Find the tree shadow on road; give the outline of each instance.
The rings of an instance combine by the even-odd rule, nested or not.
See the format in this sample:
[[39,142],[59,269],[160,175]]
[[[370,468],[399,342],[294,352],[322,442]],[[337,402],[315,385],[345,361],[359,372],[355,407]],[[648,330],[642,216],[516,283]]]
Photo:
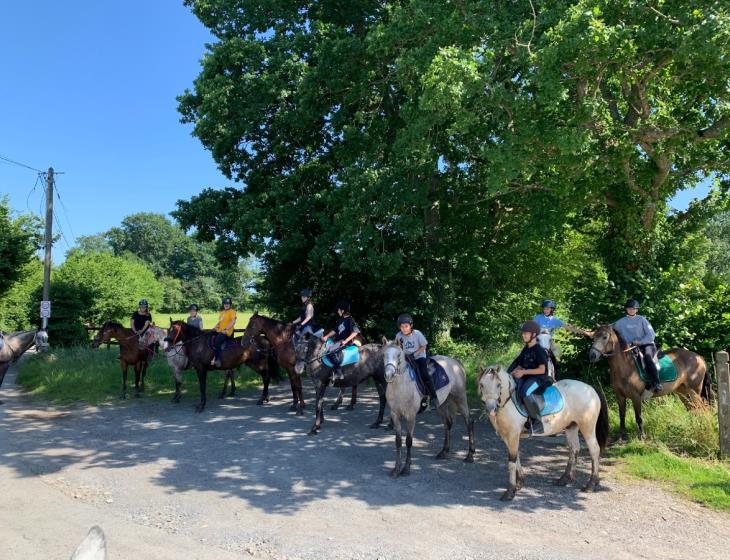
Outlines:
[[[487,422],[477,421],[477,453],[474,464],[463,463],[467,448],[465,423],[458,417],[454,425],[451,454],[445,461],[433,458],[441,448],[443,429],[436,413],[420,414],[416,428],[411,476],[393,480],[388,476],[395,457],[393,432],[368,428],[377,411],[377,398],[371,387],[361,391],[361,400],[354,411],[328,411],[321,432],[316,436],[307,436],[312,420],[311,405],[303,418],[290,413],[287,387],[281,386],[272,390],[272,404],[256,407],[256,392],[223,401],[210,400],[209,410],[199,415],[192,413],[192,402],[176,405],[145,398],[120,404],[74,410],[67,414],[26,410],[38,406],[19,399],[0,410],[0,458],[21,476],[60,473],[68,468],[129,470],[130,488],[134,486],[134,468],[146,464],[157,465],[153,482],[170,493],[201,492],[244,500],[248,506],[269,513],[292,515],[316,502],[333,497],[356,499],[375,509],[406,504],[422,507],[482,507],[498,510],[506,508],[528,512],[583,508],[587,497],[574,487],[554,487],[551,481],[562,474],[568,455],[562,437],[521,441],[522,462],[527,470],[526,488],[519,492],[514,502],[506,504],[498,501],[508,479],[506,449]],[[586,482],[591,461],[584,454],[579,461],[579,483]]]

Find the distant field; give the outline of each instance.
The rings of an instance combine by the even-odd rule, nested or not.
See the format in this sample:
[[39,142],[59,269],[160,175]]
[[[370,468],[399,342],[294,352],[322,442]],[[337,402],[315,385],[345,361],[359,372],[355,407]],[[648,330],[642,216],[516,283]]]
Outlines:
[[[175,320],[186,320],[189,314],[187,313],[179,313],[177,314],[158,314],[155,318],[155,323],[159,326],[165,328],[169,325],[169,321],[170,317]],[[218,312],[202,312],[198,314],[203,318],[203,329],[211,329],[218,321]],[[237,320],[235,328],[244,330],[253,312],[248,310],[239,310],[237,313]]]

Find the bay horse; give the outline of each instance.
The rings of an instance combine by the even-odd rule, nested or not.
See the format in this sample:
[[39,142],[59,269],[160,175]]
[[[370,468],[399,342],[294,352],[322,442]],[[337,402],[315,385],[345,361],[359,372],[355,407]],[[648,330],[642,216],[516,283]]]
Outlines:
[[[265,402],[269,402],[269,386],[272,379],[279,381],[278,366],[274,352],[267,340],[262,337],[256,342],[246,336],[233,339],[242,347],[242,363],[262,376],[264,384],[262,395],[256,404],[261,405]],[[185,343],[179,340],[173,344],[166,343],[167,333],[165,329],[155,328],[156,339],[163,348],[169,365],[173,370],[176,384],[175,393],[172,398],[172,402],[179,403],[181,399],[182,377],[183,370],[192,368],[188,358]],[[222,390],[218,398],[225,398],[230,381],[229,397],[234,396],[236,391],[234,369],[227,369]]]
[[[410,474],[411,452],[416,416],[421,409],[422,398],[416,383],[407,370],[405,353],[400,345],[383,338],[383,361],[385,377],[387,384],[386,395],[395,432],[396,462],[390,474],[395,478]],[[468,433],[469,447],[465,462],[472,463],[475,451],[474,430],[474,421],[470,415],[466,391],[466,374],[463,366],[458,360],[445,356],[437,355],[429,357],[442,367],[449,379],[448,392],[447,396],[440,396],[440,404],[437,411],[444,425],[444,442],[441,451],[436,455],[436,459],[445,459],[450,451],[451,441],[451,431],[455,412],[460,413],[464,419]],[[406,456],[404,465],[401,460],[402,434],[401,420],[406,422],[407,433],[406,438]]]
[[[554,484],[563,486],[576,480],[576,464],[580,448],[579,431],[583,436],[590,452],[592,463],[592,474],[583,491],[594,491],[599,483],[600,453],[605,449],[608,437],[608,409],[603,391],[577,380],[565,379],[557,382],[552,386],[559,391],[563,401],[563,407],[553,414],[543,417],[544,432],[536,437],[545,437],[565,431],[569,452],[569,459],[565,472]],[[524,475],[519,456],[520,437],[525,425],[525,418],[515,404],[518,398],[515,379],[500,364],[486,367],[480,367],[477,382],[478,392],[485,406],[485,410],[494,429],[504,442],[508,451],[509,486],[500,498],[503,502],[512,500],[517,490],[523,487]]]
[[[295,370],[298,375],[307,373],[314,384],[316,397],[315,414],[315,419],[308,435],[316,435],[320,429],[324,418],[324,398],[327,388],[332,380],[332,369],[322,362],[324,344],[317,335],[305,334],[298,338],[295,347]],[[379,344],[367,344],[359,348],[359,359],[357,363],[340,367],[344,378],[335,380],[333,384],[336,387],[346,387],[355,386],[372,378],[375,383],[379,398],[379,411],[377,420],[368,427],[376,428],[382,425],[386,401],[385,392],[385,379],[381,356],[382,350]]]
[[120,365],[122,372],[122,386],[121,399],[126,399],[128,395],[127,388],[128,366],[133,366],[135,374],[135,397],[140,397],[140,393],[144,392],[145,388],[144,381],[149,361],[153,355],[146,343],[144,348],[140,348],[137,334],[133,330],[113,321],[107,321],[101,327],[91,343],[92,348],[97,348],[102,344],[108,344],[111,339],[116,339],[120,347]]
[[661,396],[676,392],[688,410],[705,400],[708,404],[712,398],[711,380],[705,360],[698,354],[682,348],[671,348],[664,353],[672,359],[677,371],[677,380],[662,383],[662,391],[655,394],[646,391],[645,383],[641,378],[630,348],[626,348],[611,325],[598,326],[592,335],[593,343],[590,350],[589,357],[591,363],[597,363],[603,356],[608,358],[611,385],[617,397],[620,421],[620,438],[625,439],[626,398],[631,399],[641,439],[646,438],[641,415],[642,399],[653,396]]
[[[34,345],[39,349],[47,345],[48,338],[46,332],[42,330],[27,330],[25,331],[16,331],[9,333],[3,334],[3,343],[0,347],[0,387],[1,387],[8,369],[14,363],[28,350]],[[0,404],[4,404],[1,400]]]

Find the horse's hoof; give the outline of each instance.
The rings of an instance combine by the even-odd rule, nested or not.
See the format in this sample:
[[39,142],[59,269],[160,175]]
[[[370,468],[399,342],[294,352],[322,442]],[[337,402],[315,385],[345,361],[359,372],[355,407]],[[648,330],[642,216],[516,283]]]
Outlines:
[[561,476],[560,478],[554,480],[553,483],[556,486],[565,486],[570,482],[575,482],[573,481],[575,480],[570,477],[565,476]]
[[410,475],[410,467],[408,466],[404,466],[401,470],[400,472],[400,476],[406,476]]
[[308,432],[308,436],[313,436],[318,434],[318,431],[315,429],[313,428]]
[[262,398],[258,400],[256,404],[260,406],[262,406],[264,403],[265,402],[263,398]]
[[125,400],[127,399],[127,395],[128,394],[124,393],[122,394],[121,394],[119,398],[121,399],[119,400]]
[[373,424],[369,425],[369,428],[372,429],[376,429],[380,427],[381,426],[381,422],[374,422]]
[[234,397],[236,395],[236,391],[234,390],[232,390],[230,391],[228,396],[230,397]]
[[390,476],[393,478],[398,478],[400,474],[400,469],[397,468],[393,468],[390,472]]
[[447,457],[447,452],[443,450],[437,454],[435,458],[440,460],[448,458]]
[[172,403],[179,403],[181,398],[180,395],[174,395],[171,400]]
[[224,399],[226,397],[225,393],[220,393],[222,394],[219,394],[217,398],[220,399]]
[[298,411],[298,406],[296,404],[292,404],[294,405],[291,405],[289,410],[292,411]]
[[584,486],[581,490],[581,491],[586,492],[594,492],[596,489],[598,482],[597,480],[591,479],[586,486]]
[[205,405],[199,405],[201,404],[197,405],[196,404],[195,411],[197,413],[202,413],[205,407]]
[[354,409],[354,405],[352,404],[345,406],[345,409],[349,411],[350,411]]
[[515,498],[516,488],[512,488],[505,491],[500,498],[500,500],[504,502],[507,501],[511,501]]
[[296,416],[303,416],[303,410],[302,408],[298,408],[296,414]]
[[340,405],[334,404],[329,407],[330,409],[330,410],[334,411],[338,410],[339,406]]
[[466,458],[464,460],[465,463],[473,463],[474,461],[473,454],[468,454]]

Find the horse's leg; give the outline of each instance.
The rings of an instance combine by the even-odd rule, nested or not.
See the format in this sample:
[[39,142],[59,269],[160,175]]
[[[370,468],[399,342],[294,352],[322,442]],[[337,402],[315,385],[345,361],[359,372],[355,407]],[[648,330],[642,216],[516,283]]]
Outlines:
[[616,394],[618,405],[619,410],[620,426],[619,439],[623,441],[626,439],[625,421],[626,413],[626,396],[617,392]]
[[641,396],[632,399],[636,423],[639,429],[639,435],[642,440],[645,439],[646,436],[643,425],[643,421],[641,415],[641,409],[642,407]]
[[475,451],[475,434],[474,436],[475,421],[470,415],[467,398],[459,400],[459,410],[464,419],[468,435],[469,445],[468,453],[464,461],[468,463],[473,463]]
[[141,362],[138,361],[134,366],[135,374],[135,391],[134,395],[136,398],[140,397],[140,390],[141,368]]
[[232,376],[232,370],[226,370],[226,372],[224,378],[224,384],[221,392],[218,397],[219,399],[223,399],[226,395],[227,388],[228,386],[229,380]]
[[234,396],[236,392],[236,388],[235,381],[236,370],[231,370],[231,377],[230,381],[231,383],[230,388],[229,397],[233,397]]
[[182,375],[182,371],[179,366],[175,368],[174,372],[175,378],[175,393],[172,399],[172,403],[179,403],[181,399]]
[[410,474],[411,460],[411,452],[413,440],[413,435],[415,427],[415,419],[416,413],[412,410],[411,416],[406,419],[407,428],[406,443],[406,458],[405,463],[400,472],[400,476],[406,476]]
[[580,447],[579,436],[579,432],[577,424],[573,423],[565,430],[569,456],[567,465],[565,471],[561,477],[555,480],[555,485],[564,486],[571,482],[575,482],[576,478],[576,463]]
[[315,420],[308,434],[309,435],[316,435],[321,426],[323,418],[323,410],[324,396],[330,380],[325,381],[321,381],[319,386],[317,388],[315,410]]
[[333,411],[338,409],[343,400],[343,390],[344,389],[340,388],[338,394],[338,396],[332,406],[331,404],[330,410],[334,410]]
[[[376,382],[376,389],[378,393],[379,401],[379,411],[378,416],[375,422],[368,427],[373,429],[377,428],[382,424],[384,416],[384,412],[387,400],[385,395],[386,389],[383,385]],[[357,389],[354,386],[353,389]]]
[[207,390],[207,369],[203,366],[203,370],[197,370],[198,377],[199,383],[200,397],[200,401],[194,410],[198,413],[200,413],[204,410],[207,400],[206,396]]
[[580,430],[589,450],[592,462],[592,469],[591,476],[587,484],[582,489],[582,491],[591,492],[595,490],[599,483],[600,449],[596,436],[596,423],[594,422],[589,424],[585,422],[581,425]]
[[127,397],[127,384],[128,368],[129,364],[123,359],[121,360],[122,380],[122,392],[120,398],[125,400]]
[[145,391],[145,384],[146,374],[148,367],[148,363],[146,360],[141,363],[141,388],[140,390],[143,394]]
[[401,419],[399,414],[396,414],[391,411],[391,422],[393,423],[395,434],[395,438],[396,458],[395,465],[390,474],[392,478],[397,478],[400,474],[402,464],[401,459],[402,438],[401,423]]
[[[298,401],[297,410],[297,415],[303,415],[303,411],[305,407],[305,403],[303,391],[303,384],[301,376],[297,376],[296,383]],[[323,418],[323,413],[321,415]]]
[[437,410],[442,419],[444,426],[444,441],[442,449],[435,457],[437,459],[445,459],[447,456],[450,449],[451,431],[453,423],[453,418],[448,406],[440,407]]
[[[348,406],[347,404],[346,410],[353,410],[357,402],[358,387],[357,385],[353,385],[351,393],[351,400],[349,404]],[[381,424],[382,422],[382,415],[381,417]]]
[[519,438],[520,430],[516,429],[504,440],[508,450],[508,473],[509,485],[507,489],[500,498],[501,501],[511,501],[514,497],[518,488],[518,470],[522,469],[519,463]]
[[262,373],[263,385],[264,383],[262,394],[260,398],[257,402],[257,405],[262,405],[269,400],[269,386],[271,378],[271,374],[267,370]]

